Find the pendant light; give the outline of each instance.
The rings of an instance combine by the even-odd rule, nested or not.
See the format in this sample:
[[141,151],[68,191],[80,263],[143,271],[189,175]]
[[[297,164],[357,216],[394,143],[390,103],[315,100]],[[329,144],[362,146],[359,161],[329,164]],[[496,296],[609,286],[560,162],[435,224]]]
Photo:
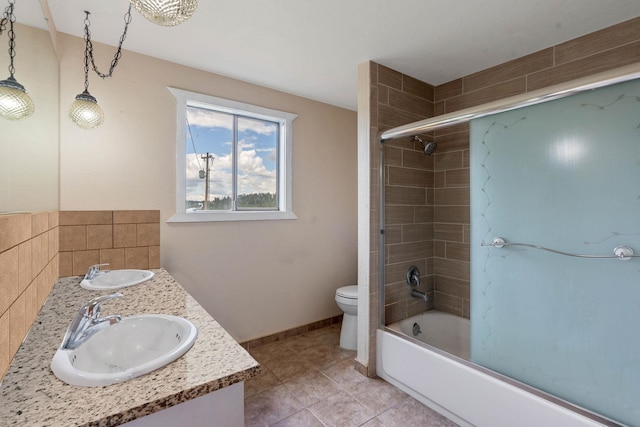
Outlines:
[[148,20],[153,23],[163,26],[175,26],[189,19],[195,11],[198,5],[198,0],[130,0],[131,4]]
[[69,116],[73,122],[77,124],[80,128],[89,129],[100,126],[104,120],[104,114],[101,108],[97,103],[96,98],[91,95],[88,90],[89,83],[88,79],[89,63],[89,53],[91,45],[88,28],[89,24],[89,16],[90,12],[85,11],[86,15],[85,22],[85,42],[84,65],[84,91],[76,96],[74,101],[69,108]]
[[17,120],[28,117],[34,112],[35,107],[31,99],[26,92],[25,88],[14,77],[15,36],[14,29],[15,16],[13,12],[14,10],[14,0],[9,0],[9,5],[5,10],[3,18],[0,22],[0,36],[6,28],[6,23],[9,22],[9,48],[10,62],[9,69],[10,75],[7,79],[0,81],[0,116],[4,117],[10,120]]
[[125,24],[123,34],[121,35],[118,47],[111,64],[108,74],[102,73],[97,69],[93,55],[93,50],[89,28],[90,24],[89,18],[90,12],[85,11],[85,42],[84,65],[84,73],[85,79],[84,84],[85,90],[76,96],[74,101],[69,108],[69,118],[81,128],[90,129],[100,126],[104,120],[104,114],[95,97],[90,94],[88,90],[89,83],[88,79],[89,67],[89,62],[91,62],[93,70],[103,79],[111,76],[122,54],[121,51],[122,45],[126,37],[128,26],[131,21],[131,4],[129,8],[124,18]]

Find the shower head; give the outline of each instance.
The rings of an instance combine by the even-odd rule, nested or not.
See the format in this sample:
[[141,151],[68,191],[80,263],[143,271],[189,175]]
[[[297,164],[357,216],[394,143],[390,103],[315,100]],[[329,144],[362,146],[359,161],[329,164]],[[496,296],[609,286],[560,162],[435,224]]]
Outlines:
[[437,148],[437,143],[433,142],[427,142],[423,141],[418,135],[412,137],[412,141],[417,141],[418,143],[419,141],[422,146],[423,151],[425,154],[430,156],[433,155]]
[[430,156],[433,155],[437,148],[437,143],[433,142],[428,142],[430,143],[425,144],[423,150],[425,154]]

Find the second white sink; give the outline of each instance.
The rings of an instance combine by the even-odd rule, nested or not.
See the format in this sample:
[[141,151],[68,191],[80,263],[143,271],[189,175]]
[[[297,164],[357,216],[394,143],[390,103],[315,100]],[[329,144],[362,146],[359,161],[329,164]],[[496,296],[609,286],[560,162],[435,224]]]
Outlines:
[[83,279],[80,284],[84,289],[95,290],[113,290],[140,284],[150,280],[154,277],[154,272],[146,270],[128,269],[124,269],[120,270],[113,270],[101,272],[94,278],[91,280]]

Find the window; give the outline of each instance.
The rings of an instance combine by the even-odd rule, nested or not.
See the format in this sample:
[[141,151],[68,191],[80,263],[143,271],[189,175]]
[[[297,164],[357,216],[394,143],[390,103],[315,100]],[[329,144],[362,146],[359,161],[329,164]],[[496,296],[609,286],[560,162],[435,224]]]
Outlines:
[[173,88],[168,88],[177,100],[177,170],[176,213],[168,222],[226,221],[243,220],[295,219],[292,209],[291,190],[291,155],[292,123],[297,115]]

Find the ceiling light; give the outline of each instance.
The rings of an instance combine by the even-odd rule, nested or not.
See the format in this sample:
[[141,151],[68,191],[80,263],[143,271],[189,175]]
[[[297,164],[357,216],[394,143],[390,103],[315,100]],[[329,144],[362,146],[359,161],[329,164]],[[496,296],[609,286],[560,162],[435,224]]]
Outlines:
[[85,42],[84,65],[85,86],[84,91],[76,96],[74,101],[71,105],[68,112],[70,119],[80,127],[86,129],[91,129],[100,126],[104,120],[104,114],[95,97],[90,94],[88,90],[89,83],[88,79],[89,65],[91,61],[92,69],[103,79],[111,76],[122,54],[121,51],[122,45],[126,37],[128,26],[131,21],[131,4],[124,17],[125,25],[118,47],[111,64],[108,74],[102,73],[97,69],[93,55],[93,49],[89,27],[90,23],[89,18],[90,12],[85,11]]
[[164,26],[175,26],[189,19],[195,11],[198,5],[198,0],[130,0],[131,4],[148,20],[153,23]]
[[17,82],[14,76],[15,36],[14,29],[15,15],[13,14],[14,6],[14,0],[9,0],[9,5],[5,10],[3,18],[0,22],[0,36],[6,28],[6,23],[9,22],[9,48],[10,62],[9,69],[10,75],[7,79],[0,81],[0,115],[11,120],[16,120],[28,117],[33,113],[35,108],[33,102],[26,92],[24,86]]
[[85,91],[75,97],[75,101],[71,105],[69,109],[69,116],[73,122],[77,124],[80,128],[89,129],[100,126],[104,120],[104,114],[101,108],[97,103],[96,98],[91,95],[86,89]]

